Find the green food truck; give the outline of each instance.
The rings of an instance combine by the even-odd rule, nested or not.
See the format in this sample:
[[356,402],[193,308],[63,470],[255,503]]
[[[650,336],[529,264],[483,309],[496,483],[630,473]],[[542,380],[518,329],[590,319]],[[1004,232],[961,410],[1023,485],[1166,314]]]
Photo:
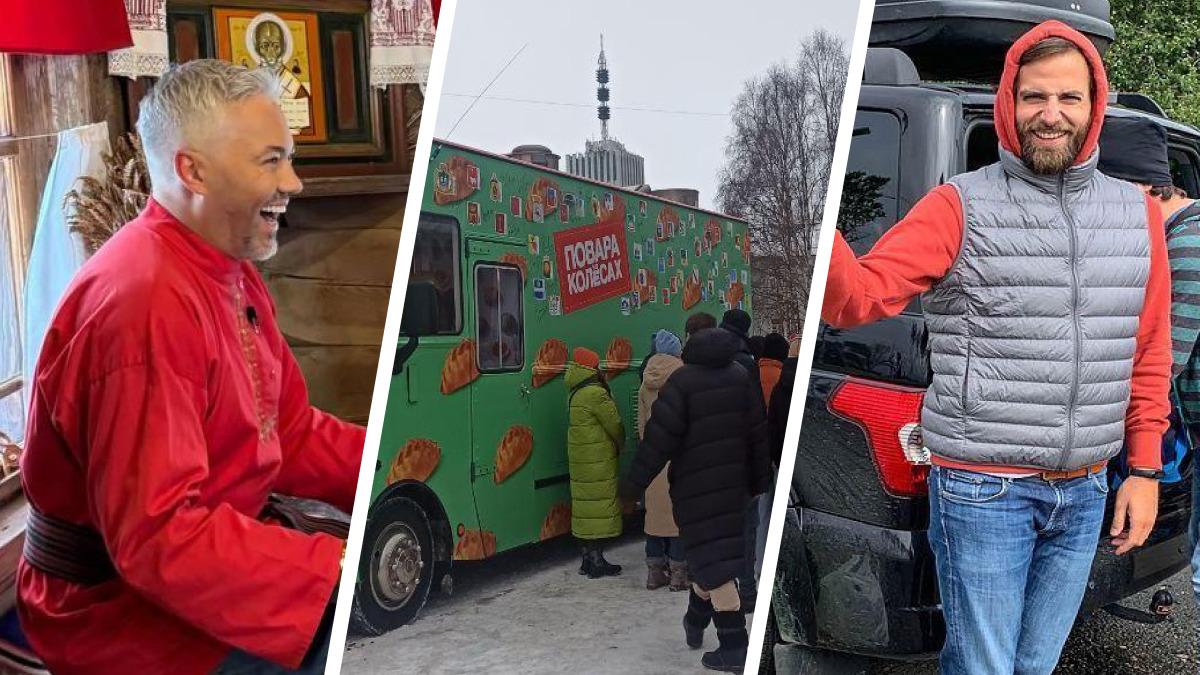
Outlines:
[[623,472],[636,449],[636,406],[640,367],[656,330],[664,328],[682,336],[686,316],[702,310],[717,316],[732,306],[751,311],[748,228],[743,221],[443,141],[434,141],[416,236],[399,341],[389,392],[353,609],[355,629],[377,635],[413,620],[433,587],[443,585],[454,560],[481,560],[509,549],[570,533],[570,495],[566,445],[568,393],[562,377],[573,348],[583,346],[598,352],[628,434],[620,459]]

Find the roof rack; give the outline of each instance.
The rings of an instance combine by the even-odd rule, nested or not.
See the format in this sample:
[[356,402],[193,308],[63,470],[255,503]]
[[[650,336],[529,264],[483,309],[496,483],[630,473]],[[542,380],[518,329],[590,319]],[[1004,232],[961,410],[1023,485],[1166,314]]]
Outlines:
[[868,48],[866,56],[862,83],[872,85],[910,86],[921,84],[921,79],[916,67],[910,57],[900,50],[895,48]]
[[1146,94],[1131,92],[1118,92],[1116,95],[1116,103],[1121,106],[1141,111],[1162,118],[1168,117],[1165,111],[1153,98]]

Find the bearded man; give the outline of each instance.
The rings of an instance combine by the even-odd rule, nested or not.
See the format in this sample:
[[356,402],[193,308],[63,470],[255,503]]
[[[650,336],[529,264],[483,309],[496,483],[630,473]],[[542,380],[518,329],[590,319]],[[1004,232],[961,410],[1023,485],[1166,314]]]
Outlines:
[[22,479],[31,509],[25,552],[18,570],[19,616],[31,644],[55,674],[104,673],[323,672],[328,640],[326,617],[341,569],[344,541],[326,534],[305,534],[259,518],[271,492],[321,500],[349,512],[352,506],[365,431],[310,407],[303,377],[282,335],[265,284],[252,263],[274,255],[279,217],[302,186],[292,166],[293,142],[279,104],[279,83],[273,75],[214,60],[199,60],[171,68],[142,100],[137,126],[153,183],[152,197],[141,214],[122,228],[82,267],[65,292],[43,343],[35,372]]
[[896,315],[916,296],[922,293],[933,377],[923,401],[922,430],[933,464],[929,477],[930,543],[934,552],[947,635],[940,662],[942,673],[1051,673],[1080,606],[1098,541],[1108,492],[1106,463],[1126,445],[1133,475],[1119,487],[1110,534],[1118,555],[1143,544],[1156,518],[1161,462],[1159,444],[1167,423],[1170,365],[1170,278],[1160,212],[1135,186],[1097,172],[1097,143],[1109,92],[1103,62],[1088,38],[1054,20],[1033,28],[1009,49],[995,100],[995,124],[1000,143],[1000,162],[953,178],[927,195],[865,255],[857,259],[839,233],[834,242],[822,317],[833,326],[849,327]]

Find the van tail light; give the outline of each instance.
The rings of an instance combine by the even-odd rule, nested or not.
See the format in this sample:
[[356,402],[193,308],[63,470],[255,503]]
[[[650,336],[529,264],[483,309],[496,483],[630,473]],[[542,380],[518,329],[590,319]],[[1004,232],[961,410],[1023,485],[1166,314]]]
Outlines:
[[928,491],[926,479],[929,471],[929,455],[924,448],[920,427],[920,414],[924,393],[921,389],[884,385],[851,379],[838,386],[828,404],[831,412],[856,424],[864,431],[884,489],[893,496],[912,497],[925,495]]

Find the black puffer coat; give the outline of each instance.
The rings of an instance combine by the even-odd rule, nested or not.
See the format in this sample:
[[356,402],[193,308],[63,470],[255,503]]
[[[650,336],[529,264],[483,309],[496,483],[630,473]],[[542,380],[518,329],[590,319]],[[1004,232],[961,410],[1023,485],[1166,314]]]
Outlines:
[[681,354],[685,365],[669,377],[654,404],[630,472],[629,481],[637,489],[645,489],[669,460],[670,491],[674,516],[687,551],[689,570],[700,587],[711,590],[739,576],[745,569],[744,553],[745,513],[750,497],[768,491],[771,479],[767,433],[761,389],[744,368],[733,361],[741,343],[739,336],[719,328],[701,331],[690,338]]

